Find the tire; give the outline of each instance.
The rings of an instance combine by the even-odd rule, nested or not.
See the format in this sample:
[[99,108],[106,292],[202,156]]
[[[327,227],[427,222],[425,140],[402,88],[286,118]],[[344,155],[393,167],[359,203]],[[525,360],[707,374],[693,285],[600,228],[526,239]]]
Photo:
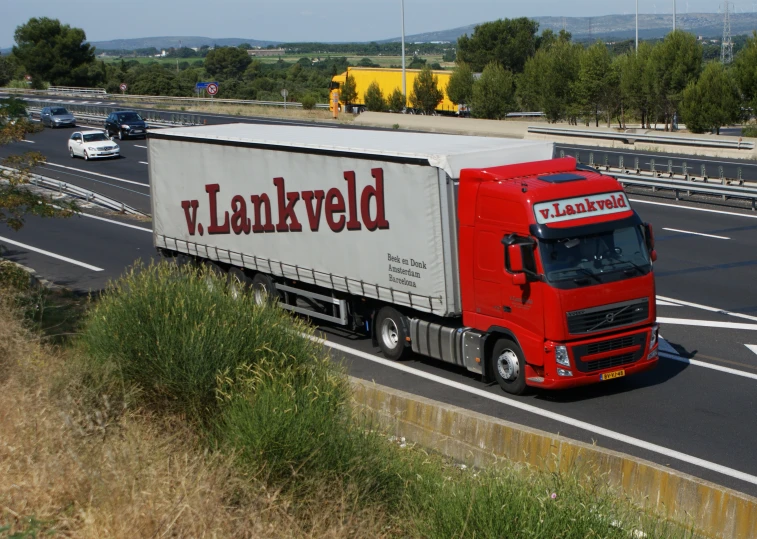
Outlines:
[[70,157],[73,159],[74,157],[75,159],[75,155],[72,147],[70,147],[69,150]]
[[409,331],[406,317],[405,317],[395,309],[391,307],[382,307],[376,315],[374,329],[379,347],[386,358],[396,361],[402,359],[406,356],[410,349],[407,345],[407,340]]
[[258,305],[268,304],[272,303],[275,298],[276,300],[276,290],[272,279],[268,275],[261,273],[257,273],[253,278],[251,284],[255,303]]
[[124,140],[124,135],[122,130],[119,130],[118,133],[118,138],[120,141]]
[[242,293],[251,289],[253,285],[253,279],[249,277],[243,269],[236,267],[231,267],[228,272],[229,280],[229,292],[235,299]]
[[511,340],[502,338],[494,344],[489,360],[489,367],[494,377],[502,389],[507,393],[515,395],[520,395],[524,394],[526,390],[525,367],[525,357],[519,345]]
[[86,150],[84,150],[83,155],[85,161],[88,161],[89,159],[89,158],[88,154]]

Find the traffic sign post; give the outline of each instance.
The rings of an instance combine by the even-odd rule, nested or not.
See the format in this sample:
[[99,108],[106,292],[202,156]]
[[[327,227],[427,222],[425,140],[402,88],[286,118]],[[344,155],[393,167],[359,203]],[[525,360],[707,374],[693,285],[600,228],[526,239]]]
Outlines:
[[25,79],[28,84],[31,84],[32,78],[32,76],[28,74],[26,76],[25,74]]
[[284,99],[284,108],[286,111],[286,104],[287,100],[288,92],[286,89],[282,89],[280,93]]
[[125,83],[121,83],[119,87],[122,92],[122,94],[125,94],[126,89],[127,91],[128,85]]
[[218,83],[213,82],[208,84],[207,85],[205,89],[207,93],[211,96],[212,100],[213,96],[217,94],[219,89]]

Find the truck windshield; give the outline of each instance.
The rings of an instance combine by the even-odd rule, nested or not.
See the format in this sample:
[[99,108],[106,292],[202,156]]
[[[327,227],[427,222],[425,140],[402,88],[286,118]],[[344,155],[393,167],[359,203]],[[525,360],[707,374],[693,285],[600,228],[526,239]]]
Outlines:
[[556,240],[540,240],[539,247],[545,274],[548,281],[561,287],[577,287],[614,281],[647,274],[651,269],[649,256],[640,227],[632,226],[608,231],[593,235],[563,238]]

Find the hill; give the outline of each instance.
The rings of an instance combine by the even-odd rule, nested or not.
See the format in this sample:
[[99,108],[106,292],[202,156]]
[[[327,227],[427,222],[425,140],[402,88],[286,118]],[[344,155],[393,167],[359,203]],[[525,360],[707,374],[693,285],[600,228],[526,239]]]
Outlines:
[[[557,32],[564,28],[572,34],[574,39],[580,40],[594,38],[631,38],[635,36],[635,15],[611,15],[596,17],[532,17],[539,25],[540,31],[549,28]],[[677,18],[677,27],[694,34],[709,37],[721,36],[723,32],[723,15],[716,13],[697,13],[693,14],[679,14]],[[663,38],[673,27],[673,14],[639,14],[639,35],[641,39]],[[464,34],[472,35],[476,24],[456,28],[406,36],[406,41],[415,42],[447,41],[454,42]],[[732,35],[749,34],[757,28],[757,13],[741,13],[731,19]],[[400,41],[398,37],[383,41],[388,42]]]
[[211,46],[237,46],[243,43],[248,43],[254,47],[265,47],[269,45],[277,45],[278,42],[238,38],[213,38],[198,36],[162,36],[160,37],[152,37],[125,39],[118,39],[106,41],[98,41],[90,43],[100,50],[117,50],[121,49],[130,50],[153,47],[159,50],[173,47],[177,49],[180,45],[186,47],[200,47],[204,45]]

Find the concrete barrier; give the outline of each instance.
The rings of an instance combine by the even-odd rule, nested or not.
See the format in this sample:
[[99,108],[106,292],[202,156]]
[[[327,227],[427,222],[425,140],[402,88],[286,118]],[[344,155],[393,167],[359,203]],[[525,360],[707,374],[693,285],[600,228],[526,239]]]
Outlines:
[[442,403],[358,379],[352,378],[355,403],[393,434],[470,465],[485,466],[502,459],[529,465],[542,470],[555,471],[579,470],[583,472],[606,477],[610,485],[618,489],[638,505],[657,512],[685,525],[690,525],[712,537],[745,539],[757,537],[757,499],[730,489],[669,469],[651,462]]

